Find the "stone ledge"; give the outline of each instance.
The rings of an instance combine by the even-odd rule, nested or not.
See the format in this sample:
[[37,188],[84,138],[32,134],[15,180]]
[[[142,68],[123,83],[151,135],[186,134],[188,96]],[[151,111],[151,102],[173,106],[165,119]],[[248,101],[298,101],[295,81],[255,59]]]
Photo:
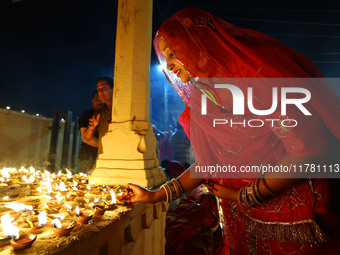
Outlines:
[[[65,237],[59,237],[55,236],[51,229],[39,235],[32,247],[21,251],[15,252],[15,254],[51,254],[74,255],[94,254],[111,255],[119,254],[126,255],[136,254],[141,255],[147,255],[151,254],[160,255],[164,254],[165,242],[165,208],[162,203],[152,204],[137,203],[128,207],[119,206],[117,210],[106,212],[103,218],[92,225],[85,225],[79,226],[73,230],[69,236]],[[11,246],[0,248],[0,254],[6,255],[13,254]],[[159,214],[159,219],[154,216]]]

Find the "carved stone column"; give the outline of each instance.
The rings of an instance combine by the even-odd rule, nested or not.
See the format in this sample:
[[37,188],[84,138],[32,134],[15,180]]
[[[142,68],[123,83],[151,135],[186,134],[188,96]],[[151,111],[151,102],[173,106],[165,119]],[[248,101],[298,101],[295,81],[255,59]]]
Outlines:
[[130,182],[148,187],[154,187],[159,185],[165,181],[165,175],[159,165],[156,154],[156,140],[154,136],[152,126],[149,122],[150,94],[150,81],[149,72],[151,51],[152,33],[152,0],[119,0],[118,5],[118,12],[116,44],[112,120],[107,133],[102,139],[103,153],[98,156],[95,169],[90,178],[97,184],[120,184],[124,185]]

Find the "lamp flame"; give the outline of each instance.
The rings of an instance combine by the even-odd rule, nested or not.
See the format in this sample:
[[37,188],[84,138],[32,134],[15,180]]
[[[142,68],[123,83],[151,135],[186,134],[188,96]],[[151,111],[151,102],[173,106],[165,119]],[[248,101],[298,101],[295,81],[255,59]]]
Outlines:
[[52,189],[51,183],[49,180],[47,183],[46,181],[46,186],[48,193],[52,193],[53,190]]
[[110,195],[111,193],[112,200],[110,204],[116,204],[116,196],[113,190],[110,190]]
[[31,175],[29,179],[30,184],[31,183],[34,183],[35,180],[33,175]]
[[59,186],[59,190],[62,191],[67,191],[66,187],[64,183],[65,182],[60,182]]
[[79,207],[77,205],[75,211],[78,216],[80,215]]
[[73,208],[71,205],[67,204],[64,204],[66,205],[64,206],[70,210],[74,209]]
[[60,203],[65,199],[63,197],[55,196],[55,197],[58,201],[58,203]]
[[29,168],[30,173],[34,174],[36,172],[35,169],[36,168],[33,168],[32,166],[30,167]]
[[70,172],[67,168],[66,170],[67,174],[66,175],[68,179],[72,178],[72,172]]
[[49,171],[45,170],[44,169],[45,176],[48,177],[49,177],[51,173]]
[[38,217],[39,223],[38,227],[41,227],[46,225],[47,221],[47,216],[46,218],[47,213],[44,211],[43,211],[39,213]]
[[12,224],[12,220],[13,222],[14,218],[10,217],[8,213],[4,214],[6,215],[1,216],[1,223],[3,230],[4,237],[5,236],[15,236],[17,238],[19,237],[19,233],[20,229]]
[[24,203],[11,202],[13,203],[9,203],[6,207],[14,210],[17,212],[27,210],[31,210],[31,211],[33,210],[33,206],[29,206],[22,204]]
[[57,228],[61,229],[62,227],[62,225],[59,219],[54,219],[53,221],[52,219],[52,224]]

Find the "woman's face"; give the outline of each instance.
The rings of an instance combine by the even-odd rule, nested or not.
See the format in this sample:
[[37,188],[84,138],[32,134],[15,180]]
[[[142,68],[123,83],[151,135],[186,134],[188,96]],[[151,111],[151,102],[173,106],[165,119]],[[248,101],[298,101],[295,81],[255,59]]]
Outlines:
[[190,81],[190,77],[187,72],[187,71],[177,58],[174,55],[169,48],[164,40],[160,36],[159,41],[159,48],[162,55],[166,58],[167,68],[170,72],[171,71],[179,77],[183,83]]

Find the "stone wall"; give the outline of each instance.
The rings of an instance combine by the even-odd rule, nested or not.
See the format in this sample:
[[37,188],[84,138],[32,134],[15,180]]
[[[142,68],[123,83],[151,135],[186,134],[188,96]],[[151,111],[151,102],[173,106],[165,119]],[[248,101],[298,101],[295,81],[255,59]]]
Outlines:
[[[22,165],[26,166],[43,167],[48,168],[49,153],[51,140],[51,135],[52,119],[28,114],[6,109],[0,109],[0,167],[19,167]],[[64,133],[64,123],[60,122],[56,160],[56,165],[60,167],[62,146]],[[70,144],[70,153],[72,153],[73,130],[71,131]],[[79,148],[79,141],[77,145]],[[68,165],[72,164],[70,161]]]

